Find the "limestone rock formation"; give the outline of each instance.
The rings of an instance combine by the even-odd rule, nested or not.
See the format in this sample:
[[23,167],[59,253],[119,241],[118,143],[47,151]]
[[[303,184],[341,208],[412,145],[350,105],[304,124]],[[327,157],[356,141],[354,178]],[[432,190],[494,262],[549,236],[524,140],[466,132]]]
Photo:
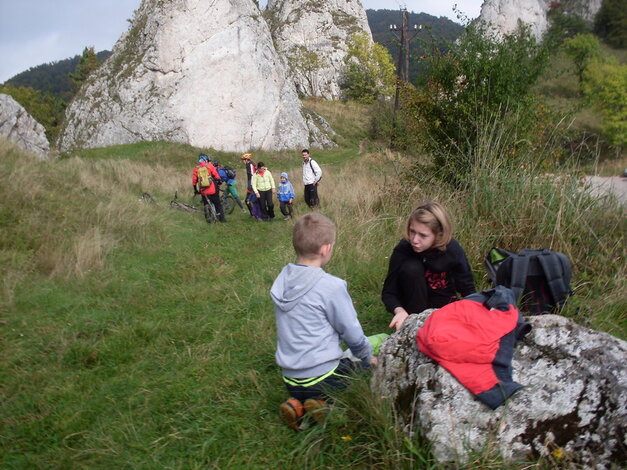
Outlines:
[[339,84],[348,48],[348,41],[351,35],[357,32],[366,32],[371,38],[371,34],[365,11],[359,0],[268,0],[267,14],[275,43],[278,50],[286,57],[292,77],[300,94],[307,96],[316,96],[328,99],[338,99],[341,94]]
[[96,147],[150,140],[165,140],[228,151],[244,151],[252,148],[281,149],[332,144],[330,140],[305,117],[293,83],[289,80],[282,61],[274,48],[269,28],[252,0],[142,0],[129,29],[116,44],[112,55],[90,78],[66,112],[66,123],[59,140],[59,146],[63,151],[73,147]]
[[0,137],[4,137],[15,144],[19,148],[35,155],[41,159],[47,159],[49,155],[50,146],[45,134],[45,128],[39,123],[17,102],[10,95],[4,94],[0,94]]
[[383,396],[390,397],[406,420],[406,432],[421,432],[432,444],[432,451],[440,462],[464,461],[472,451],[480,452],[494,448],[505,460],[523,460],[549,454],[558,449],[562,454],[563,462],[577,464],[577,468],[611,468],[612,463],[626,462],[627,384],[627,343],[609,335],[585,328],[561,316],[551,315],[528,317],[532,330],[517,346],[513,362],[514,380],[526,386],[513,395],[504,405],[493,411],[477,400],[444,369],[416,349],[415,334],[432,311],[428,310],[406,320],[400,331],[388,338],[381,348],[378,367],[373,377],[373,387]]
[[489,23],[499,34],[509,34],[516,30],[520,22],[529,25],[534,36],[539,39],[547,31],[549,24],[547,16],[550,8],[555,7],[561,8],[566,13],[575,14],[591,22],[600,8],[602,0],[564,0],[557,2],[550,0],[485,0],[482,5],[479,19]]

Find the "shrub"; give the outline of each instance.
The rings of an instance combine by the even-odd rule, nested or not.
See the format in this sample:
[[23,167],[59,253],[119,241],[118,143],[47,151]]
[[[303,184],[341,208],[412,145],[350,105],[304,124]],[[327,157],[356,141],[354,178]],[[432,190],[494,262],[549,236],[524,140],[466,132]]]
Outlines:
[[534,131],[537,125],[539,110],[531,90],[545,67],[547,55],[544,47],[538,45],[527,29],[520,29],[514,33],[498,39],[481,25],[470,25],[465,34],[457,43],[451,44],[448,54],[437,52],[427,58],[430,70],[426,86],[416,89],[404,87],[402,97],[398,128],[405,127],[405,135],[415,135],[416,141],[410,144],[421,145],[433,158],[437,176],[458,186],[462,184],[472,167],[475,154],[480,151],[481,139],[485,125],[502,127],[500,134],[510,136],[512,145],[506,148],[506,153],[500,158],[508,158],[530,153],[533,147]]
[[627,146],[627,64],[618,65],[594,61],[586,68],[583,75],[583,89],[586,96],[592,103],[599,107],[604,115],[604,120],[602,126],[602,132],[612,145],[623,147]]

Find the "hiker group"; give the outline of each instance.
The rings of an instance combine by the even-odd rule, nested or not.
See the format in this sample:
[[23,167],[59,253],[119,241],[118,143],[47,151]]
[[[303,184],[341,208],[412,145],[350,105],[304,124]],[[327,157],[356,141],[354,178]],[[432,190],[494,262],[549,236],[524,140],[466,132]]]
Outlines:
[[[244,201],[250,214],[255,220],[267,222],[275,218],[274,203],[274,197],[276,193],[281,213],[286,221],[294,216],[293,206],[295,197],[294,188],[286,172],[280,173],[280,182],[277,187],[273,175],[262,161],[255,164],[252,160],[252,153],[241,154],[241,159],[246,169],[247,181],[246,197]],[[213,204],[219,222],[226,222],[225,212],[220,199],[220,185],[226,183],[225,192],[231,195],[243,212],[244,208],[236,187],[236,171],[231,167],[222,165],[205,154],[200,154],[198,160],[198,164],[194,169],[192,175],[192,184],[194,193],[201,195],[203,205]],[[304,200],[310,209],[319,209],[318,184],[322,176],[322,170],[316,161],[311,158],[309,149],[303,149],[301,153],[303,158],[303,165],[302,172],[304,188]]]
[[[435,360],[452,374],[481,401],[494,410],[523,386],[513,381],[511,364],[515,343],[531,329],[514,304],[522,297],[529,294],[524,287],[518,292],[503,285],[477,293],[470,265],[463,248],[452,236],[452,226],[446,211],[439,203],[428,201],[415,208],[407,219],[404,236],[392,251],[381,294],[383,304],[392,317],[388,327],[399,330],[410,314],[437,308],[427,319],[416,340],[418,349]],[[283,268],[271,287],[270,294],[274,304],[277,333],[276,362],[281,369],[283,381],[289,397],[278,407],[284,424],[297,431],[310,424],[322,423],[333,406],[333,392],[345,388],[353,378],[377,364],[378,348],[388,335],[380,334],[366,337],[344,280],[327,273],[323,269],[331,259],[336,239],[336,227],[328,217],[316,212],[302,216],[294,225],[292,241],[297,260]],[[555,291],[567,295],[570,270],[568,263],[554,253],[543,250],[541,263],[553,266],[544,272],[561,288]],[[512,259],[520,255],[529,258],[523,264],[530,268],[535,258],[527,253],[508,253]],[[554,308],[564,301],[556,296],[545,306]],[[541,288],[534,296],[547,294]],[[341,342],[349,348],[343,352]]]

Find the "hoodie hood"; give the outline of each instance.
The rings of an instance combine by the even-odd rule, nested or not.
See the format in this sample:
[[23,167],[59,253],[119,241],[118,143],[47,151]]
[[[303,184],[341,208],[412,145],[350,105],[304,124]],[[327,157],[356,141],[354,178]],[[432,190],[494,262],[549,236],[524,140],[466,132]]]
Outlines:
[[290,263],[285,266],[274,282],[270,292],[271,297],[279,309],[286,312],[294,308],[301,300],[304,295],[308,293],[325,274],[325,271],[321,268]]
[[286,178],[287,181],[289,181],[289,178],[287,173],[286,172],[282,172],[280,175],[281,178],[284,178],[282,177]]

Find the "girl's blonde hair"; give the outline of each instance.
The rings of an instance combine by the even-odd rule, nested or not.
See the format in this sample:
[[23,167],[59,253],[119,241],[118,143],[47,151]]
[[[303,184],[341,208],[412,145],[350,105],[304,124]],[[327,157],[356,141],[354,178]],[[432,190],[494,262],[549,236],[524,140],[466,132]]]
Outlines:
[[439,203],[432,201],[427,201],[419,205],[413,210],[408,219],[405,233],[405,237],[409,240],[409,233],[411,222],[417,222],[422,223],[428,226],[435,235],[435,240],[432,247],[445,252],[446,247],[452,238],[452,225],[445,209]]

